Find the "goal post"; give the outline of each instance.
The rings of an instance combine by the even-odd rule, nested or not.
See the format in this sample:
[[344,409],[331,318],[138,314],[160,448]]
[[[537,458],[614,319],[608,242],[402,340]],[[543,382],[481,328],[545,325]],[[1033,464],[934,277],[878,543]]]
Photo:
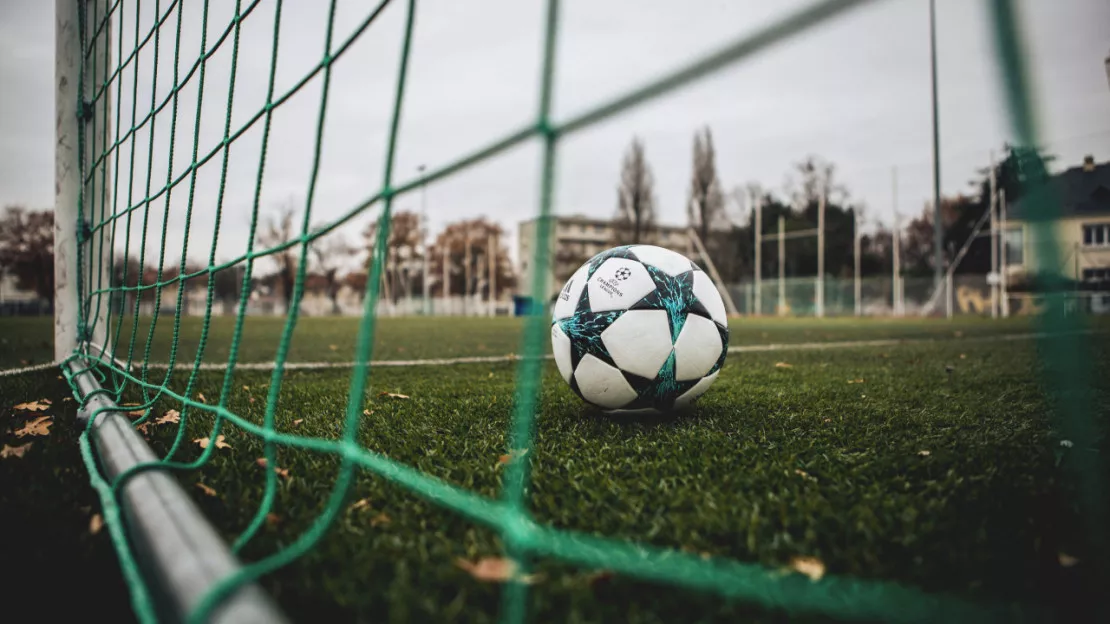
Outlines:
[[[95,376],[96,362],[108,361],[124,370],[126,366],[115,359],[111,342],[112,276],[114,233],[112,145],[118,146],[118,122],[112,118],[112,88],[122,68],[113,65],[112,36],[123,3],[106,0],[55,0],[55,48],[54,357],[79,402],[78,423],[84,430],[78,442],[93,486],[97,491],[136,615],[143,621],[184,621],[217,586],[238,573],[242,566],[197,505],[171,474],[161,470],[141,470],[159,464],[159,459],[123,414],[127,410],[116,403]],[[257,583],[244,583],[211,611],[209,621],[225,623],[282,623],[288,620]]]

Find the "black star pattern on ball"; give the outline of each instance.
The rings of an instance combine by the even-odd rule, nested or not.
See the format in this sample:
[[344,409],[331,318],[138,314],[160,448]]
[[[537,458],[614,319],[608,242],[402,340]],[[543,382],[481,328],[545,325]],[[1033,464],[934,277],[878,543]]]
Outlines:
[[[595,312],[590,309],[589,288],[583,288],[573,315],[557,322],[571,342],[571,369],[576,371],[582,359],[589,354],[619,370],[637,394],[637,398],[623,409],[654,408],[664,410],[672,408],[674,399],[697,384],[700,379],[681,381],[675,380],[675,357],[673,351],[655,378],[645,378],[622,370],[615,364],[600,336],[625,310]],[[629,245],[608,250],[590,259],[586,277],[587,281],[604,262],[611,258],[624,258],[641,262],[654,283],[654,290],[631,306],[628,310],[667,310],[672,344],[677,339],[688,316],[692,314],[713,320],[705,305],[693,293],[694,272],[701,269],[691,262],[691,270],[673,276],[658,268],[642,262],[629,249]],[[722,345],[727,345],[729,328],[713,321],[721,336]],[[707,375],[719,370],[723,364],[727,350],[722,348],[722,353]],[[570,382],[572,390],[585,400],[578,388],[576,379],[572,376]],[[630,269],[622,268],[617,273],[624,271],[631,275]]]

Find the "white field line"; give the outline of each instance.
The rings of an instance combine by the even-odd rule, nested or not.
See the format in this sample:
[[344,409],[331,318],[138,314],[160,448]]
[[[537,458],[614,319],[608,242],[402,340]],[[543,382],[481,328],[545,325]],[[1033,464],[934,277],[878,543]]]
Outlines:
[[[746,353],[800,350],[815,350],[894,346],[931,343],[1016,341],[1070,335],[1085,335],[1106,333],[1106,330],[1089,329],[1052,334],[1045,332],[1032,332],[949,338],[901,338],[820,342],[776,343],[761,345],[740,345],[729,347],[728,353]],[[480,363],[501,363],[522,360],[522,356],[515,353],[497,356],[476,356],[448,358],[401,360],[376,360],[369,363],[370,367],[396,367],[439,366]],[[283,370],[319,370],[349,368],[356,365],[354,361],[286,362]],[[58,361],[14,369],[0,370],[0,377],[23,374],[59,366]],[[275,362],[241,362],[236,364],[236,370],[274,370]],[[203,363],[196,367],[200,370],[226,370],[228,363]],[[168,363],[153,362],[146,365],[149,370],[163,370],[168,368]],[[188,363],[178,363],[173,367],[177,370],[192,370],[195,365]],[[541,359],[552,359],[553,355],[543,355]]]

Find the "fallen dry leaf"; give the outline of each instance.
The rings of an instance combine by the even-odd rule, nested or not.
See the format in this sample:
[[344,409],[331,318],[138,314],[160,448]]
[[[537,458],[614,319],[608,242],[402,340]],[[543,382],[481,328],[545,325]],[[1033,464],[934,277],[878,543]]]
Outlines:
[[792,368],[792,365],[788,363],[784,362],[778,362],[773,365],[777,368]]
[[378,395],[379,397],[383,396],[391,398],[406,399],[411,398],[407,395],[397,393],[387,392],[382,392]]
[[[228,448],[232,447],[224,441],[225,436],[219,434],[214,444],[217,449]],[[207,448],[211,441],[208,437],[205,437],[192,440],[196,443],[203,449]]]
[[44,411],[50,407],[51,403],[48,399],[40,399],[42,400],[23,403],[14,406],[13,409],[19,411]]
[[380,525],[386,525],[390,523],[391,519],[389,515],[383,512],[376,515],[370,522],[371,527],[376,527]]
[[603,569],[601,570],[597,570],[587,575],[586,580],[587,584],[592,588],[607,584],[611,579],[615,577],[615,573],[611,570]]
[[215,489],[203,483],[198,482],[194,485],[199,489],[205,494],[209,496],[216,497],[217,493]]
[[27,451],[31,447],[32,443],[27,443],[22,445],[13,447],[5,444],[0,451],[0,459],[5,459],[13,457],[16,458],[22,458]]
[[847,384],[852,384],[865,383],[865,380],[861,378],[856,378],[858,379],[848,380]]
[[266,514],[266,522],[268,526],[272,527],[276,527],[281,521],[281,517],[277,514],[271,512]]
[[819,580],[825,574],[825,566],[823,562],[814,557],[794,557],[791,561],[790,567],[794,570],[809,577],[812,580]]
[[[128,403],[121,403],[119,406],[122,408],[134,408],[139,406],[139,403],[130,402]],[[131,415],[137,415],[141,416],[144,412],[141,410],[127,410],[124,414]]]
[[348,510],[357,510],[361,509],[366,508],[370,505],[370,498],[364,498],[357,501],[350,506]]
[[364,416],[370,416],[374,413],[373,410],[364,409],[362,413],[363,413]]
[[335,351],[338,349],[337,345],[333,344],[330,344],[329,347],[330,350]]
[[296,419],[291,423],[295,426],[300,425],[303,421],[305,419],[301,418],[303,419]]
[[[279,476],[285,478],[289,478],[289,473],[288,469],[285,469],[276,467],[272,470]],[[268,461],[265,457],[261,457],[256,459],[256,464],[263,468],[267,467]]]
[[966,354],[961,353],[960,355],[959,353],[959,358],[962,359],[966,359]]
[[512,450],[510,454],[504,454],[499,457],[498,461],[499,465],[503,465],[507,464],[514,459],[522,457],[528,453],[528,449],[527,448],[523,449]]
[[203,393],[198,393],[197,398],[201,403],[206,403],[206,399]]
[[462,558],[456,560],[456,565],[466,571],[477,580],[485,582],[504,582],[512,579],[528,584],[534,583],[538,579],[537,575],[518,575],[517,570],[518,566],[513,560],[497,557],[485,557],[474,563]]
[[1067,568],[1071,567],[1075,565],[1080,561],[1075,557],[1062,552],[1058,553],[1058,561],[1061,566]]
[[247,385],[243,385],[242,388],[245,391],[250,391],[250,387]]
[[180,413],[176,410],[171,409],[164,413],[164,415],[154,421],[154,425],[172,423],[180,423]]
[[927,457],[931,454],[929,450],[923,450],[925,449],[918,451],[918,455],[923,457]]
[[49,434],[49,429],[52,424],[52,420],[50,416],[42,416],[28,422],[20,429],[15,431],[16,437],[23,437],[27,435],[32,435],[45,436]]
[[90,520],[89,529],[90,534],[95,535],[100,531],[103,526],[103,517],[99,514],[94,514]]
[[810,480],[816,482],[818,479],[814,477],[807,472],[803,470],[799,469],[795,469],[795,473],[805,479]]
[[149,430],[150,422],[145,422],[135,426],[135,429],[139,431],[145,435],[149,435]]

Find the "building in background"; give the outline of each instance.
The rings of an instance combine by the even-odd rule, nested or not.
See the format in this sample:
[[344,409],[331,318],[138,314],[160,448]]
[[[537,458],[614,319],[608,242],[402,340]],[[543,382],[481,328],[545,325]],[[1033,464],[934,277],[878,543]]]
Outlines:
[[[582,215],[565,217],[552,217],[551,224],[553,229],[549,240],[551,264],[548,274],[548,298],[554,297],[574,271],[593,256],[613,246],[614,234],[612,220],[598,219]],[[532,293],[531,264],[535,248],[538,217],[520,223],[518,227],[519,293],[525,297]],[[654,238],[653,244],[676,251],[696,260],[685,226],[657,226],[652,233]]]
[[[1084,287],[1099,288],[1110,288],[1110,161],[1096,164],[1092,156],[1087,156],[1082,164],[1051,176],[1052,197],[1060,202],[1058,215],[1052,223],[1052,231],[1060,252],[1061,264],[1054,269],[1062,278],[1083,283]],[[1030,222],[1027,203],[1020,200],[1007,207],[1007,230],[1004,235],[1007,272],[1010,282],[1032,276],[1030,270],[1035,264],[1036,248],[1030,236]]]

